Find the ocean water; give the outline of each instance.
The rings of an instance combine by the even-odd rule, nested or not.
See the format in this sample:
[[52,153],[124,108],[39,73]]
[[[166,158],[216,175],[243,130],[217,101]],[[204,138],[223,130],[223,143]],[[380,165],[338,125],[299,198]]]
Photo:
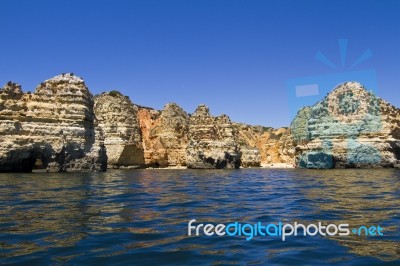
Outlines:
[[[241,169],[233,170],[113,170],[103,173],[71,173],[59,174],[43,173],[21,174],[0,174],[0,264],[43,265],[175,265],[179,264],[202,265],[242,265],[307,264],[318,265],[326,263],[350,265],[400,265],[400,171],[392,169],[354,170]],[[347,236],[288,236],[284,242],[279,236],[255,236],[247,242],[245,236],[188,236],[188,222],[195,218],[197,223],[227,224],[231,222],[252,223],[301,222],[305,224],[314,223],[348,223],[350,229],[361,226],[382,226],[384,236],[370,236],[351,234]]]

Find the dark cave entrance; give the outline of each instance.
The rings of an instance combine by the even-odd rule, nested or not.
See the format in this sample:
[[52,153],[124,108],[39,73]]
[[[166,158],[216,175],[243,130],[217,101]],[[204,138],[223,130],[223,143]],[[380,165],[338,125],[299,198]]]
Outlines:
[[46,171],[48,164],[48,158],[49,160],[52,151],[47,148],[45,148],[39,147],[32,150],[31,155],[29,160],[31,163],[30,162],[31,171],[34,172],[41,172]]
[[42,160],[43,159],[37,158],[36,158],[32,171],[33,172],[42,172],[46,170],[46,166],[45,168]]

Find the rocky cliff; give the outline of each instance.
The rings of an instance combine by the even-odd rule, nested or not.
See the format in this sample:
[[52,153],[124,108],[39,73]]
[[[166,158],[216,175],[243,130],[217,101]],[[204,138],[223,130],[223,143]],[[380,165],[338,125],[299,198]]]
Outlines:
[[41,166],[52,172],[73,171],[101,171],[105,170],[107,163],[106,151],[102,142],[102,131],[96,126],[93,108],[93,98],[83,80],[71,74],[64,74],[45,81],[38,86],[33,94],[22,92],[20,85],[10,82],[0,90],[0,171],[32,171],[36,164]]
[[116,91],[103,93],[95,97],[94,111],[100,127],[104,133],[104,144],[107,150],[108,162],[108,168],[141,167],[145,164],[144,155],[144,151],[142,143],[142,134],[137,117],[137,113],[139,108],[132,103],[129,98]]
[[30,171],[36,167],[42,167],[50,171],[104,171],[107,167],[114,168],[161,167],[216,168],[228,168],[270,166],[283,164],[309,168],[358,167],[400,167],[400,110],[374,95],[356,82],[347,82],[334,89],[329,95],[313,106],[300,109],[290,128],[275,129],[232,122],[227,115],[211,116],[208,106],[200,105],[193,114],[189,114],[176,104],[170,103],[160,110],[140,106],[131,102],[129,98],[116,91],[103,93],[93,98],[83,80],[71,74],[63,74],[41,83],[33,93],[23,93],[19,84],[8,82],[0,91],[0,171]]
[[[294,148],[290,130],[286,128],[281,128],[277,129],[259,126],[252,126],[244,124],[234,124],[238,132],[238,142],[242,151],[253,150],[257,153],[258,166],[273,166],[275,164],[281,164],[294,165]],[[257,166],[254,164],[250,166]]]
[[241,153],[237,141],[237,132],[235,129],[228,116],[224,115],[216,117],[212,117],[207,106],[203,105],[199,105],[195,112],[191,115],[190,119],[188,136],[189,142],[187,149],[187,164],[188,168],[239,168],[241,163]]
[[64,74],[46,81],[38,86],[34,94],[24,94],[18,84],[8,83],[1,91],[0,100],[0,117],[3,125],[1,134],[3,150],[1,162],[3,171],[29,171],[37,164],[41,164],[49,171],[71,171],[104,170],[108,155],[108,168],[162,167],[179,166],[193,168],[223,168],[256,167],[263,163],[272,163],[287,162],[284,136],[286,131],[278,132],[261,130],[257,127],[234,123],[225,115],[215,117],[210,114],[208,107],[201,104],[191,116],[177,105],[172,103],[168,104],[160,111],[136,105],[127,97],[116,91],[106,92],[93,98],[83,80],[71,74]]
[[143,138],[144,156],[146,166],[158,167],[177,166],[186,166],[186,150],[188,143],[188,139],[189,117],[187,113],[175,103],[170,103],[165,106],[163,110],[159,111],[150,108],[140,107],[138,113],[138,118]]
[[146,166],[166,167],[175,166],[186,166],[189,168],[236,168],[240,166],[246,167],[253,166],[260,166],[260,157],[258,149],[250,145],[242,146],[238,145],[238,130],[226,115],[222,115],[218,117],[211,116],[208,106],[200,105],[192,115],[187,114],[183,109],[174,103],[170,103],[165,106],[163,110],[159,111],[149,108],[140,107],[138,113],[138,118],[143,138],[143,144],[145,156],[145,162]]
[[175,103],[169,103],[160,111],[154,109],[133,104],[127,97],[116,91],[96,95],[94,108],[99,126],[104,133],[104,143],[107,149],[108,161],[108,168],[157,167],[179,167],[200,168],[231,168],[255,166],[260,166],[260,155],[257,147],[249,145],[238,145],[238,130],[226,115],[215,117],[211,116],[208,109],[205,105],[200,105],[193,115],[189,115]]
[[400,110],[374,95],[371,91],[367,91],[362,85],[356,82],[347,82],[338,86],[325,98],[311,107],[306,107],[300,110],[291,125],[296,151],[295,155],[297,166],[309,168],[323,168],[372,167],[392,167],[398,165],[400,158]]

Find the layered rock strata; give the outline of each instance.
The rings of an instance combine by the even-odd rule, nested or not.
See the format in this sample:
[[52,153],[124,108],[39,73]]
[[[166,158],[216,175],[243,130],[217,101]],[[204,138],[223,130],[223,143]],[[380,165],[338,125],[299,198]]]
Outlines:
[[300,110],[289,128],[275,129],[232,122],[227,115],[211,116],[208,106],[200,105],[193,114],[188,114],[175,103],[168,104],[160,111],[133,104],[128,97],[116,91],[107,92],[93,98],[83,80],[71,74],[63,74],[41,83],[33,93],[23,93],[19,84],[8,82],[0,91],[0,171],[29,171],[40,166],[51,172],[74,171],[104,171],[107,167],[114,168],[161,167],[216,168],[227,168],[272,166],[276,164],[288,164],[306,168],[388,167],[400,167],[400,110],[379,98],[356,82],[348,82],[340,85],[317,104]]
[[291,125],[296,151],[295,155],[297,166],[307,168],[335,168],[362,167],[396,167],[400,159],[400,110],[374,95],[372,91],[367,91],[362,85],[356,82],[347,82],[338,86],[327,96],[312,107],[306,107],[300,110]]
[[[238,142],[242,151],[248,149],[257,151],[258,155],[258,165],[269,166],[276,164],[281,164],[294,165],[294,150],[293,142],[289,128],[281,128],[277,129],[259,126],[252,126],[244,124],[234,124],[238,132]],[[255,164],[250,166],[256,166]]]
[[144,151],[142,143],[142,134],[137,117],[138,107],[133,104],[127,96],[123,96],[120,92],[114,91],[103,93],[95,97],[95,101],[94,110],[99,126],[104,132],[104,144],[107,150],[108,162],[108,168],[128,168],[141,167],[145,164],[144,155]]
[[186,150],[188,143],[189,115],[180,107],[174,103],[170,103],[165,106],[163,110],[159,111],[150,108],[140,107],[138,111],[138,119],[143,139],[144,157],[146,166],[157,167],[186,166]]
[[83,80],[71,74],[64,74],[45,81],[38,86],[33,94],[22,92],[20,85],[10,82],[0,90],[0,171],[6,172],[19,171],[32,171],[36,164],[51,172],[98,171],[105,171],[107,163],[106,151],[102,141],[103,137],[100,129],[96,127],[93,109],[93,98]]
[[145,162],[146,166],[159,167],[165,167],[178,166],[192,168],[237,168],[239,164],[244,167],[260,166],[260,154],[256,147],[238,145],[238,130],[226,115],[215,117],[211,116],[208,107],[204,105],[200,105],[193,115],[189,115],[180,107],[173,103],[168,103],[161,112],[150,108],[139,107],[138,118],[143,138],[143,142]]
[[208,107],[204,105],[199,105],[195,112],[191,115],[190,119],[188,135],[189,141],[186,152],[187,156],[187,168],[239,168],[241,164],[241,153],[236,140],[237,138],[237,132],[234,127],[228,116],[224,115],[213,117],[210,115]]

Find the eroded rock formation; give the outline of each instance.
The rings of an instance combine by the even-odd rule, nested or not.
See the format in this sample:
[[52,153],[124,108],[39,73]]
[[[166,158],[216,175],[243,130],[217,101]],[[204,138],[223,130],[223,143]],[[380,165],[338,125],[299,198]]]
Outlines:
[[[244,124],[235,124],[238,132],[238,142],[242,151],[250,150],[254,150],[258,153],[259,161],[258,165],[267,166],[278,164],[283,164],[294,165],[294,151],[293,141],[291,137],[290,130],[286,128],[281,128],[277,129],[259,126],[252,126]],[[255,163],[249,166],[257,166]]]
[[215,117],[211,116],[208,107],[204,105],[200,105],[195,112],[190,116],[181,108],[173,102],[165,106],[163,110],[159,111],[149,108],[140,107],[138,113],[138,118],[140,125],[143,138],[143,144],[145,156],[145,162],[147,166],[165,167],[170,166],[186,166],[190,168],[236,168],[241,165],[242,167],[260,166],[260,156],[258,148],[247,145],[238,145],[238,130],[226,115]]
[[186,150],[188,143],[189,115],[180,107],[174,103],[168,103],[161,112],[150,108],[140,107],[138,113],[138,118],[142,134],[144,151],[145,163],[148,166],[156,167],[177,166],[186,166]]
[[299,167],[314,168],[323,168],[372,167],[394,167],[399,163],[400,157],[400,110],[374,95],[371,91],[367,91],[362,85],[356,82],[347,82],[338,86],[326,97],[312,107],[306,107],[300,110],[291,125],[296,148],[296,162]]
[[301,109],[289,128],[274,129],[231,122],[227,115],[211,116],[208,106],[200,105],[192,115],[188,114],[176,104],[170,102],[160,111],[136,105],[127,97],[116,91],[106,92],[93,98],[83,80],[71,74],[63,74],[41,83],[33,93],[23,93],[19,84],[8,82],[0,91],[0,171],[30,171],[35,167],[41,166],[49,171],[104,171],[107,166],[107,155],[109,168],[161,167],[215,168],[228,168],[270,166],[277,164],[295,165],[299,167],[314,168],[355,167],[400,167],[400,110],[365,90],[359,83],[349,82],[342,84],[314,106]]
[[32,171],[36,163],[40,164],[50,172],[73,171],[105,171],[107,163],[106,151],[102,142],[102,132],[96,127],[93,109],[93,98],[83,80],[71,74],[63,74],[47,80],[39,85],[33,94],[22,92],[20,85],[10,82],[0,90],[0,171]]
[[212,117],[207,106],[203,105],[199,105],[195,112],[190,116],[189,130],[188,134],[189,142],[187,149],[187,164],[188,168],[239,168],[241,163],[240,159],[241,155],[236,139],[237,139],[237,132],[235,129],[228,116],[224,115],[216,117]]
[[139,108],[132,103],[129,98],[116,91],[103,93],[95,97],[94,111],[97,119],[99,127],[103,130],[105,139],[104,142],[107,150],[108,162],[108,168],[133,167],[141,167],[145,164],[144,155],[144,151],[142,143],[142,134],[137,117],[137,113]]

